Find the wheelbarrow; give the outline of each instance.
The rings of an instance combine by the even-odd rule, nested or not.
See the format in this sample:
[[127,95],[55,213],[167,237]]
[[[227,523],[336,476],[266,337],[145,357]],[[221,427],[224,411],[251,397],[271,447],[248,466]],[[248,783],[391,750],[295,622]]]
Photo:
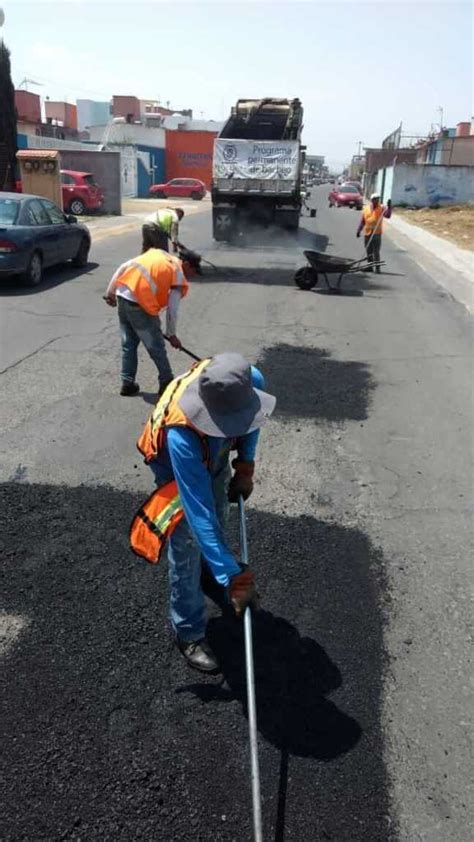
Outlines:
[[[301,290],[310,290],[318,284],[319,274],[323,276],[330,294],[342,294],[341,283],[345,274],[357,272],[364,272],[371,268],[375,268],[384,265],[386,261],[371,262],[365,257],[358,260],[353,260],[306,249],[304,254],[309,264],[297,270],[294,277],[295,283]],[[327,276],[331,274],[338,274],[337,286],[331,286]]]

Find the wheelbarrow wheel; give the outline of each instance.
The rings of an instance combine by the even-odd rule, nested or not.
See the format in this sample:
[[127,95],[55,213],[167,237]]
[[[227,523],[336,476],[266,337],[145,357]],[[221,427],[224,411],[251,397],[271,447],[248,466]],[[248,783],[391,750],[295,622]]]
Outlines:
[[295,283],[301,290],[309,290],[315,287],[318,282],[318,275],[312,267],[308,266],[305,266],[297,270],[294,277]]

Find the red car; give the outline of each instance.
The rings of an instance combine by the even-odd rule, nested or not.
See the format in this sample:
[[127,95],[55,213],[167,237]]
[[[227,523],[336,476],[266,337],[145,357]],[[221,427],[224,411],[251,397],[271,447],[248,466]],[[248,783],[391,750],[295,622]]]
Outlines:
[[157,198],[168,198],[172,197],[181,198],[191,198],[195,200],[202,200],[206,194],[206,187],[204,183],[198,179],[188,178],[175,178],[163,184],[158,184],[152,185],[149,189],[149,194]]
[[363,204],[363,197],[359,190],[359,188],[353,184],[349,184],[345,183],[334,188],[329,195],[329,207],[343,207],[345,206],[362,210]]
[[81,215],[88,211],[100,210],[104,202],[104,194],[102,189],[95,181],[94,177],[91,173],[66,170],[60,170],[61,178],[63,206],[65,213],[70,213],[76,216]]

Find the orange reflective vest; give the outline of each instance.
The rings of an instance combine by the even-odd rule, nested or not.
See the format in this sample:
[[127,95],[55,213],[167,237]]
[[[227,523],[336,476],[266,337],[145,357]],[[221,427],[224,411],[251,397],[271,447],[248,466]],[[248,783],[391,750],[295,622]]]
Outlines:
[[[132,522],[130,529],[130,547],[136,554],[153,564],[159,563],[168,539],[184,515],[176,481],[173,480],[157,488],[138,511]],[[138,448],[145,458],[146,463],[157,457],[165,445],[166,428],[173,426],[184,426],[193,430],[200,437],[203,447],[203,460],[208,466],[208,450],[207,437],[193,426],[179,406],[179,401],[188,385],[198,377],[211,360],[207,359],[196,364],[185,374],[171,382],[159,400],[137,443]]]
[[184,274],[181,261],[177,258],[159,249],[150,249],[143,254],[124,263],[114,277],[115,285],[127,286],[133,294],[138,305],[146,312],[151,315],[156,315],[163,309],[167,307],[171,289],[180,288],[182,298],[188,293],[189,284]]
[[380,204],[375,208],[370,205],[364,208],[362,213],[364,222],[364,236],[371,236],[375,230],[377,234],[383,234],[383,221],[379,222],[385,211],[385,207]]

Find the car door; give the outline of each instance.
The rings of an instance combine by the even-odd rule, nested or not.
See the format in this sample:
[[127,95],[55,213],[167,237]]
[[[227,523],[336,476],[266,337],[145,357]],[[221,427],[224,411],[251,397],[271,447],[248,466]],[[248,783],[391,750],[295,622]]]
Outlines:
[[59,245],[58,247],[59,238],[57,230],[52,224],[46,209],[43,204],[42,200],[38,198],[34,198],[28,202],[26,210],[28,222],[32,227],[32,252],[36,247],[42,251],[43,263],[45,267],[53,265],[58,262]]
[[171,183],[173,192],[168,195],[172,196],[171,195],[178,198],[184,196],[184,188],[183,179],[174,179]]
[[80,239],[80,230],[77,226],[67,222],[64,214],[58,206],[50,200],[42,199],[41,202],[45,208],[51,223],[58,235],[57,244],[57,262],[62,262],[72,258],[76,255],[79,247]]

